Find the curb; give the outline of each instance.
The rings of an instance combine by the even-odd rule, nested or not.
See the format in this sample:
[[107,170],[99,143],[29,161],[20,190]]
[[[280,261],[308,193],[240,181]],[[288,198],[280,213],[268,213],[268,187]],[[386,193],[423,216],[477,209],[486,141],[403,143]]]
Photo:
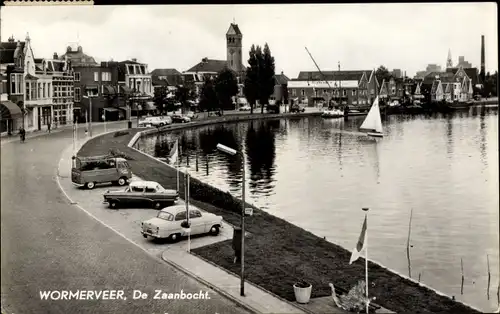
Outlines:
[[[318,314],[308,309],[306,309],[299,306],[290,301],[287,300],[277,295],[272,292],[265,289],[260,286],[253,283],[246,279],[245,282],[250,284],[254,287],[272,296],[285,303],[287,303],[292,306],[304,312],[311,314]],[[240,276],[218,265],[191,251],[190,254],[195,256],[200,259],[210,264],[231,275],[236,277]]]
[[[169,250],[165,250],[161,256],[162,260],[175,268],[185,274],[203,284],[213,290],[217,292],[225,297],[230,300],[244,308],[248,311],[252,313],[257,314],[262,313],[257,310],[249,305],[236,298],[222,289],[214,286],[209,282],[189,271],[184,268],[176,263],[171,261],[164,257],[164,255]],[[310,313],[313,314],[315,313]]]

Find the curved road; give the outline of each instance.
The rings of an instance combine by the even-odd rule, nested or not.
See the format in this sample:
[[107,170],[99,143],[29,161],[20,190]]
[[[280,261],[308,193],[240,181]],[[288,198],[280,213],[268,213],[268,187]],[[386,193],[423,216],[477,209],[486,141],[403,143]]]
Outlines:
[[[236,304],[130,243],[70,203],[59,189],[56,180],[58,163],[62,150],[72,144],[72,132],[70,129],[55,133],[27,139],[26,143],[14,142],[1,144],[1,293],[2,313],[170,313],[249,313]],[[40,290],[124,290],[124,300],[40,300]],[[209,300],[154,300],[155,289],[167,292],[208,292]],[[148,299],[132,300],[133,289],[148,293]],[[102,126],[94,126],[94,134],[104,130]],[[125,124],[114,124],[107,127],[117,129]]]

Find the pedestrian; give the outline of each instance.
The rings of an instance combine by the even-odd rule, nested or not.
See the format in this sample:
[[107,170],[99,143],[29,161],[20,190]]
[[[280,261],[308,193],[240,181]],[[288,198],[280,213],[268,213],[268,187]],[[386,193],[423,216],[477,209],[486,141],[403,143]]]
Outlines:
[[49,133],[51,133],[51,124],[50,120],[47,124],[47,128]]
[[26,133],[24,128],[22,126],[19,130],[20,138],[22,142],[25,142],[25,135]]

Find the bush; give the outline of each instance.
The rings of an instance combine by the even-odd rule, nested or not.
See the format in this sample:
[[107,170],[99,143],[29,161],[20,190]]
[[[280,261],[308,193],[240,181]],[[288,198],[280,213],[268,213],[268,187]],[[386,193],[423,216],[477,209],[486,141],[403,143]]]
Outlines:
[[129,131],[118,131],[114,133],[113,137],[117,137],[127,135],[129,134]]
[[123,158],[127,160],[135,160],[132,157],[122,152],[115,148],[111,148],[109,151],[109,155],[116,158]]
[[[212,186],[202,182],[195,178],[190,177],[190,196],[194,199],[203,202],[208,203],[212,205],[237,214],[241,215],[242,207],[242,201],[233,197],[230,193],[222,191]],[[258,209],[253,206],[247,204],[246,207],[252,207],[254,211]]]

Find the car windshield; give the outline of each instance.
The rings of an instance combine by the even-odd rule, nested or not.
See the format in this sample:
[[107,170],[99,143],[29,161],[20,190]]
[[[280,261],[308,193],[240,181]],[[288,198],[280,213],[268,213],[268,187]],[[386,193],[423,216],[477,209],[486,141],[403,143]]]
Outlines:
[[169,221],[173,221],[173,215],[169,213],[164,211],[161,211],[159,212],[157,217],[161,219],[163,219]]

